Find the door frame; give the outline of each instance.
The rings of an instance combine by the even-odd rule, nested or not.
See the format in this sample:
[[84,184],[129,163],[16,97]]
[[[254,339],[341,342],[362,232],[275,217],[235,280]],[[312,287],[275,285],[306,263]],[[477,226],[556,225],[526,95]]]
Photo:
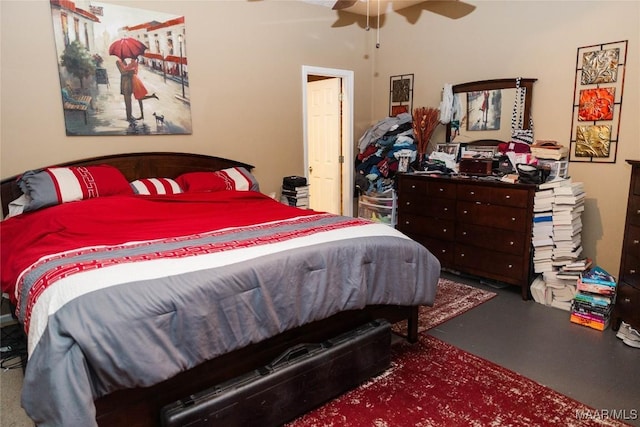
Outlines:
[[341,143],[344,160],[341,167],[342,195],[341,205],[342,207],[342,214],[346,216],[353,216],[354,172],[354,141],[353,137],[354,133],[354,108],[353,104],[354,96],[354,72],[351,70],[345,70],[302,65],[302,95],[303,127],[303,146],[304,166],[305,176],[309,179],[308,170],[309,166],[308,161],[308,152],[307,87],[308,77],[312,75],[341,78],[341,83],[343,96],[341,105],[342,125],[342,139]]

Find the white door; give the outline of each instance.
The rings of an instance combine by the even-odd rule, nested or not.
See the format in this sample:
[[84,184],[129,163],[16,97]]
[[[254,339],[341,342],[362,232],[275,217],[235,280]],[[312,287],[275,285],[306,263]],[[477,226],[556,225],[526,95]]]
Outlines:
[[337,214],[342,214],[342,166],[341,162],[342,156],[341,84],[341,78],[331,78],[310,82],[307,86],[307,108],[308,148],[309,203],[310,209]]

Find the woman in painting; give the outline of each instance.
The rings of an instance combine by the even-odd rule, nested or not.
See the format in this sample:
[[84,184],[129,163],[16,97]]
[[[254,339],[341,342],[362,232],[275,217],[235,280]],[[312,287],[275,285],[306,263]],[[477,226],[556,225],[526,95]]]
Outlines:
[[483,91],[483,102],[480,109],[481,109],[483,117],[482,118],[482,122],[483,120],[484,127],[486,127],[488,120],[489,104],[490,106],[489,99],[490,94],[487,90]]
[[[149,95],[147,90],[143,83],[138,76],[138,62],[137,58],[127,63],[117,59],[117,64],[120,71],[123,76],[130,76],[131,80],[130,85],[126,90],[130,101],[131,93],[138,100],[140,111],[140,117],[137,119],[144,119],[143,104],[143,100],[151,98],[159,99],[155,93]],[[128,105],[127,119],[130,120],[131,113],[130,112],[130,108]],[[125,105],[127,100],[127,94],[123,93],[125,97]]]

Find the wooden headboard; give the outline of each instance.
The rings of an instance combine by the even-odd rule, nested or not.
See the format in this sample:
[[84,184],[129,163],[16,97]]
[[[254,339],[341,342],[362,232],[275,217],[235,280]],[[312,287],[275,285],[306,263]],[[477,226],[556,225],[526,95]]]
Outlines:
[[[129,181],[142,178],[158,177],[175,178],[184,172],[205,171],[215,171],[231,167],[242,166],[251,171],[254,166],[241,162],[208,155],[171,152],[142,152],[136,153],[118,154],[91,158],[67,162],[62,164],[47,166],[83,166],[105,164],[118,168]],[[8,213],[8,204],[23,194],[16,182],[18,175],[0,181],[0,199],[2,206],[2,212],[5,217]]]

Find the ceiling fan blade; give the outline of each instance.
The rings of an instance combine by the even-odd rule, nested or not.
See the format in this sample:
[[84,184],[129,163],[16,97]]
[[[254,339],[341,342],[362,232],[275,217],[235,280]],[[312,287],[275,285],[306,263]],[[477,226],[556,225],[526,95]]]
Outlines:
[[[337,20],[330,26],[333,28],[346,27],[355,24],[359,26],[360,28],[365,29],[367,28],[367,21],[365,16],[344,11],[337,11]],[[379,20],[376,18],[370,20],[368,28],[372,29],[377,29],[378,25],[382,28],[385,22],[385,16],[381,15]]]
[[357,0],[337,0],[332,8],[334,10],[340,10],[351,7],[357,3]]
[[457,0],[427,0],[413,7],[404,9],[396,10],[397,13],[405,17],[408,22],[414,25],[418,20],[422,11],[428,11],[445,17],[451,19],[459,19],[469,14],[475,10],[476,6]]

